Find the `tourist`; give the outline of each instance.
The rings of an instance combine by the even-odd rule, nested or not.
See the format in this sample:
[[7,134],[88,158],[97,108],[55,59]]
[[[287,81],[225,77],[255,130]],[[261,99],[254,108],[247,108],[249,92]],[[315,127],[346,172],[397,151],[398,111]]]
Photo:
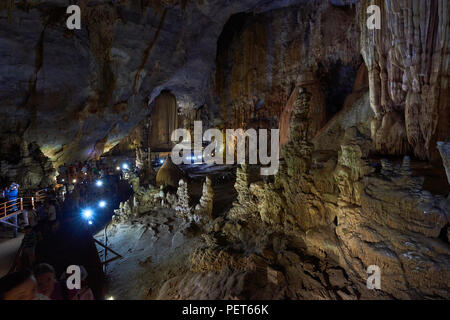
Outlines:
[[37,283],[35,278],[30,270],[27,269],[9,274],[0,279],[0,300],[50,300],[46,296],[42,295],[37,292]]
[[19,185],[16,183],[14,181],[6,191],[6,197],[8,201],[17,200],[19,188]]
[[[19,210],[17,206],[17,201],[19,185],[14,182],[13,182],[6,192],[7,200],[9,202],[8,205],[14,205],[8,210],[10,214],[15,212]],[[16,227],[13,227],[13,235],[15,239],[17,236],[17,215],[13,215],[12,217],[8,219]]]
[[68,180],[69,178],[69,183],[73,183],[74,179],[75,181],[77,177],[77,170],[75,166],[76,165],[71,165],[69,168],[69,175]]
[[87,175],[87,170],[88,170],[86,165],[83,165],[82,169],[81,167],[81,171],[84,177],[85,176]]
[[64,293],[63,286],[57,281],[56,277],[56,273],[54,269],[51,265],[44,263],[40,263],[34,270],[34,274],[37,281],[37,289],[39,293],[45,296],[51,300],[64,300]]

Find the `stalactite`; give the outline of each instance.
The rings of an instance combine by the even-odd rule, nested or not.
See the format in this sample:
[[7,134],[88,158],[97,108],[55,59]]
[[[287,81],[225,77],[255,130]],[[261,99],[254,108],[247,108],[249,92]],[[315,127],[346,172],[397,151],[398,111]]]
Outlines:
[[[448,31],[448,0],[419,1],[366,0],[359,3],[359,11],[361,34],[362,54],[369,71],[370,101],[377,118],[381,119],[394,112],[405,119],[406,136],[403,136],[403,129],[399,128],[398,132],[394,132],[394,128],[386,132],[385,128],[379,128],[383,133],[374,132],[373,138],[378,151],[390,154],[399,154],[409,151],[404,148],[413,150],[415,155],[423,159],[436,159],[437,151],[434,144],[437,139],[450,139],[449,133],[442,128],[448,127],[449,117],[445,101],[448,101],[449,50]],[[366,26],[366,8],[372,4],[378,5],[382,11],[381,30],[369,30]],[[394,143],[389,139],[396,139]]]

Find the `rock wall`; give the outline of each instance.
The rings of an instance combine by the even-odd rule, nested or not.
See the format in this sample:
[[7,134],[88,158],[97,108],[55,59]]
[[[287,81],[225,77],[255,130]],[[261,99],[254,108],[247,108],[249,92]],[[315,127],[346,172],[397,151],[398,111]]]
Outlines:
[[215,105],[221,109],[216,113],[225,123],[226,128],[269,128],[280,127],[283,142],[287,139],[285,131],[289,128],[288,120],[292,110],[287,103],[299,83],[309,86],[316,102],[312,115],[311,134],[312,136],[341,108],[345,98],[351,91],[349,84],[353,82],[361,61],[359,50],[359,34],[354,7],[334,7],[325,1],[311,1],[306,4],[276,10],[256,15],[241,13],[231,17],[219,38],[214,83]]
[[[361,33],[361,51],[369,72],[371,105],[376,115],[373,124],[372,138],[378,151],[391,154],[403,154],[411,150],[420,158],[438,160],[439,155],[436,146],[436,141],[446,141],[450,140],[448,99],[449,53],[449,13],[448,0],[412,1],[381,0],[373,1],[365,0],[359,2],[359,10]],[[370,30],[366,27],[366,16],[365,12],[369,4],[377,4],[381,9],[381,30]]]
[[43,155],[39,147],[36,143],[28,143],[16,134],[11,133],[0,142],[0,173],[1,185],[6,186],[14,182],[19,184],[21,190],[37,190],[53,186],[56,182],[56,172],[49,158]]
[[[0,4],[0,101],[3,124],[0,134],[3,138],[1,172],[23,184],[45,186],[52,170],[48,157],[56,164],[96,157],[112,148],[151,112],[149,107],[164,89],[174,94],[186,128],[196,119],[207,119],[207,123],[230,128],[280,128],[282,148],[280,169],[276,177],[261,179],[256,165],[238,168],[235,187],[239,194],[231,210],[221,217],[209,216],[213,196],[207,182],[197,212],[209,217],[196,228],[195,206],[190,203],[187,183],[178,184],[182,174],[175,172],[168,161],[156,180],[163,186],[179,187],[177,196],[151,186],[143,186],[137,177],[130,178],[135,194],[116,211],[115,222],[130,226],[137,220],[144,236],[140,242],[133,227],[122,238],[132,238],[137,249],[148,246],[159,272],[164,274],[147,296],[158,298],[231,298],[353,299],[376,298],[450,298],[449,197],[430,192],[425,185],[426,178],[412,168],[425,165],[414,158],[442,161],[448,170],[446,144],[450,139],[448,106],[448,1],[442,1],[370,0],[382,9],[382,30],[369,31],[366,26],[368,0],[352,1],[287,0],[201,1],[78,1],[82,9],[82,31],[68,31],[65,26],[67,2],[58,0],[10,2]],[[368,265],[378,265],[382,271],[381,290],[369,290],[366,285]],[[170,244],[176,266],[165,260],[161,248]],[[196,246],[178,256],[182,242],[191,240]],[[157,233],[162,247],[152,246]],[[178,210],[177,229],[170,228]],[[442,187],[446,179],[439,179],[436,187]],[[130,141],[141,139],[139,131]],[[380,156],[401,155],[380,160]]]
[[171,135],[174,130],[178,128],[178,114],[176,100],[174,96],[168,92],[162,92],[155,100],[154,104],[152,106],[152,110],[150,118],[151,119],[149,139],[146,143],[150,148],[170,150],[173,144],[171,141]]
[[442,157],[443,162],[446,172],[449,184],[450,184],[450,143],[438,142],[438,148]]
[[[304,253],[338,266],[343,269],[351,288],[344,289],[348,297],[387,297],[401,299],[448,298],[448,287],[450,256],[447,234],[450,206],[446,197],[434,195],[423,188],[424,177],[413,175],[409,157],[405,157],[402,163],[395,164],[388,160],[378,160],[370,158],[371,139],[359,131],[356,125],[348,128],[341,140],[339,152],[334,153],[318,151],[307,139],[308,110],[311,106],[311,94],[302,89],[299,94],[299,101],[292,120],[290,141],[283,148],[284,161],[273,183],[261,181],[250,183],[251,175],[246,167],[238,169],[236,187],[240,192],[240,196],[227,216],[225,225],[221,230],[233,248],[250,248],[257,252],[268,246],[274,246],[270,239],[282,233],[291,248],[302,248]],[[366,270],[369,265],[378,265],[382,271],[381,291],[372,291],[365,289]],[[293,267],[279,257],[286,250],[278,248],[278,256],[272,264],[286,270]],[[295,280],[286,285],[294,291]],[[285,271],[283,275],[289,278],[289,271]],[[266,236],[261,235],[260,227],[264,230]],[[370,108],[368,99],[365,107]]]
[[0,134],[15,131],[28,142],[37,142],[45,155],[58,164],[97,157],[101,153],[109,150],[130,132],[149,112],[148,105],[165,89],[175,94],[179,108],[189,108],[204,105],[209,94],[211,72],[214,66],[217,40],[224,25],[232,14],[248,11],[262,12],[303,2],[298,0],[268,2],[259,0],[194,2],[190,1],[136,1],[78,0],[82,12],[81,30],[70,31],[66,27],[68,1],[58,0],[28,0],[17,2],[7,1],[0,6],[0,55],[5,58],[0,61],[0,101],[3,124]]

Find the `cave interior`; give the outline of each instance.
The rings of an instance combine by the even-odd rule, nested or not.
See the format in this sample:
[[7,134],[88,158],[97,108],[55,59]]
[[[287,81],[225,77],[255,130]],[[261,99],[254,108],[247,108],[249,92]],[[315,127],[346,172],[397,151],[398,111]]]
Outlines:
[[[266,0],[201,1],[181,0],[80,0],[81,29],[67,29],[67,1],[47,0],[6,1],[0,3],[0,187],[5,188],[15,181],[23,190],[64,189],[66,198],[81,196],[75,191],[82,180],[62,179],[69,165],[99,161],[133,188],[110,196],[119,199],[92,236],[121,255],[103,268],[105,281],[100,299],[111,296],[117,299],[287,299],[291,300],[450,299],[450,206],[449,7],[448,0],[413,1],[399,0]],[[171,137],[175,130],[185,129],[194,143],[195,127],[199,122],[202,136],[207,129],[217,129],[223,140],[214,140],[215,155],[243,139],[246,150],[243,163],[208,163],[188,153],[188,163],[176,164],[171,151],[179,141]],[[244,135],[251,130],[269,133],[269,148],[276,170],[272,174],[262,175],[261,139],[253,150]],[[375,4],[379,9],[380,28],[368,28],[368,7]],[[375,289],[367,284],[371,265],[381,270],[381,287]],[[225,139],[227,130],[238,130],[234,139]],[[253,153],[260,155],[256,163],[248,163]],[[199,144],[205,151],[207,140]]]

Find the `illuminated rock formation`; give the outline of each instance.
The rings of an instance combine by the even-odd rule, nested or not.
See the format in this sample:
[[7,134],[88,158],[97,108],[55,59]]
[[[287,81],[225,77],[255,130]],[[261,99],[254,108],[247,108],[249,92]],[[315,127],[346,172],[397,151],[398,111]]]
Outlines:
[[179,184],[179,180],[183,178],[183,174],[179,168],[176,165],[175,166],[169,156],[165,161],[163,165],[158,171],[156,177],[156,182],[157,186],[170,186],[174,188],[177,188]]
[[[361,51],[369,72],[370,95],[371,106],[376,115],[373,125],[372,138],[378,151],[394,154],[403,154],[412,149],[415,155],[424,159],[437,159],[438,155],[435,143],[440,140],[446,141],[450,139],[448,128],[449,124],[448,95],[449,56],[448,17],[448,0],[414,2],[414,6],[405,1],[385,0],[370,1],[364,0],[359,2],[359,11],[361,35]],[[369,4],[377,4],[381,9],[382,18],[381,30],[369,30],[366,26],[366,16],[365,12]]]
[[[112,287],[125,298],[184,299],[449,299],[450,259],[449,235],[450,212],[449,115],[448,100],[449,36],[448,0],[417,1],[395,0],[325,1],[289,0],[178,1],[164,0],[81,1],[83,30],[69,32],[65,27],[65,6],[59,0],[0,3],[0,103],[2,114],[0,168],[2,178],[39,188],[51,184],[53,165],[99,157],[118,144],[111,154],[135,153],[137,168],[150,173],[150,152],[171,149],[170,133],[177,127],[191,129],[195,120],[202,120],[204,128],[280,129],[280,169],[275,176],[260,176],[259,165],[216,166],[184,165],[181,169],[168,159],[156,174],[156,187],[150,174],[127,173],[134,195],[115,211],[110,241],[127,253],[127,263],[111,263]],[[369,3],[381,8],[381,30],[369,30],[367,24]],[[381,271],[381,290],[373,290],[367,287],[367,267],[378,266]]]
[[198,204],[195,207],[194,214],[202,218],[202,219],[206,219],[208,220],[212,218],[212,214],[214,197],[214,191],[212,187],[212,183],[210,178],[208,177],[207,176],[203,185],[202,194]]
[[178,216],[183,218],[188,221],[192,218],[192,208],[190,204],[190,197],[188,191],[188,187],[187,183],[182,180],[183,179],[179,180],[179,186],[177,192],[177,197],[178,199],[177,204],[175,208],[176,211]]

